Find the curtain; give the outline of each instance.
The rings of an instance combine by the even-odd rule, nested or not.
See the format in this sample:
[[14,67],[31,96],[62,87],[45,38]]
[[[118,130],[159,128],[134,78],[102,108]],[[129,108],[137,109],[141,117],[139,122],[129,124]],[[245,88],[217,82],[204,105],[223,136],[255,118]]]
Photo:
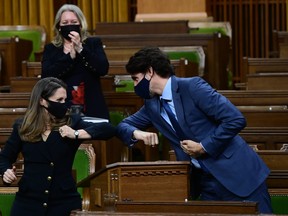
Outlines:
[[129,0],[78,0],[78,6],[80,7],[84,14],[87,20],[88,26],[88,28],[91,34],[93,34],[98,22],[127,22],[128,20],[129,8]]
[[47,34],[47,42],[49,42],[53,36],[53,30],[52,30],[54,19],[53,0],[0,0],[0,25],[41,25],[45,26]]

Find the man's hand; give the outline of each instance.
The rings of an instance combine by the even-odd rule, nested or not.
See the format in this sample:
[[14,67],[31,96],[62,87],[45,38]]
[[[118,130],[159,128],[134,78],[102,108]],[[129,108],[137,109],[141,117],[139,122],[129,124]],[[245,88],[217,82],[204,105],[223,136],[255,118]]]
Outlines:
[[154,147],[154,146],[159,144],[158,134],[157,133],[141,131],[139,130],[135,130],[133,133],[133,138],[135,138],[135,139],[144,141],[145,146],[146,145],[150,145],[150,146]]
[[181,148],[182,148],[184,152],[193,157],[196,158],[206,153],[205,152],[205,151],[200,143],[195,142],[191,140],[184,140],[180,142],[181,146]]

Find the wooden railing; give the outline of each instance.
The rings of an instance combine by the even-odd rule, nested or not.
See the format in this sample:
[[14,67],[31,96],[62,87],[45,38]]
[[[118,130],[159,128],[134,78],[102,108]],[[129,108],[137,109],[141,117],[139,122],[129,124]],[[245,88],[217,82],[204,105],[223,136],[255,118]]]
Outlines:
[[243,57],[269,57],[270,52],[272,49],[272,38],[273,30],[283,31],[287,31],[287,13],[286,8],[287,0],[260,0],[256,1],[248,0],[237,1],[233,0],[210,0],[206,2],[208,15],[213,17],[215,21],[229,21],[233,30],[232,33],[233,66],[234,82],[243,81],[242,66],[241,62]]

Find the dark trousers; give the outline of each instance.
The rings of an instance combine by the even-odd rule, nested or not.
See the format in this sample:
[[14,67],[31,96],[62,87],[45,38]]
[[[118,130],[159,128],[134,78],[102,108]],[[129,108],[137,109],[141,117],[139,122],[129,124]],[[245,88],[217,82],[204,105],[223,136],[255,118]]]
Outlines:
[[245,197],[240,197],[236,195],[228,190],[216,179],[210,174],[203,171],[192,166],[191,171],[190,185],[191,191],[191,198],[194,199],[206,200],[215,201],[245,201],[250,202],[248,201],[258,202],[258,209],[260,213],[271,214],[272,212],[271,201],[265,181],[253,192],[249,196]]

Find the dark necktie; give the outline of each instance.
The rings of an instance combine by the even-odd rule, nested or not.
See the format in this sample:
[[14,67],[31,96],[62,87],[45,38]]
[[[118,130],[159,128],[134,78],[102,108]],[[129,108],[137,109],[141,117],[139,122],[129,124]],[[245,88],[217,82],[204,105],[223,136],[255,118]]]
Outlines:
[[167,114],[174,129],[176,133],[180,140],[182,140],[186,139],[186,137],[179,124],[174,114],[169,106],[169,105],[166,100],[162,98],[161,101],[161,103]]
[[[187,139],[187,138],[181,128],[175,116],[166,100],[162,98],[161,101],[161,103],[167,114],[174,129],[177,135],[180,140],[184,140]],[[208,171],[204,165],[201,160],[198,160],[193,158],[192,161],[192,162],[197,168],[200,165],[207,173]]]

